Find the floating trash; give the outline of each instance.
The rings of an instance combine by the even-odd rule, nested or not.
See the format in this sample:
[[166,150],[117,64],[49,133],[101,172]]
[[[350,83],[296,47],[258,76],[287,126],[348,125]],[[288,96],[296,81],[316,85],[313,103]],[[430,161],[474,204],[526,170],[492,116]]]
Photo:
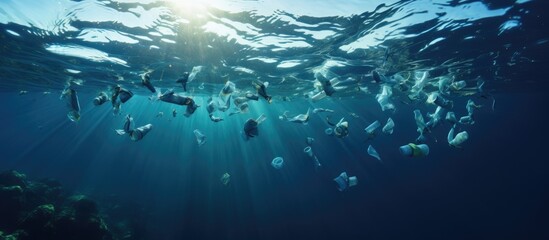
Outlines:
[[460,118],[459,121],[460,124],[469,125],[473,125],[475,122],[471,116],[464,116]]
[[285,116],[286,112],[283,114],[282,119],[286,119],[287,121],[292,122],[298,123],[307,124],[308,120],[309,120],[309,116],[311,109],[309,108],[305,114],[300,114],[294,117],[290,118],[289,119],[286,115]]
[[105,92],[101,92],[94,98],[93,102],[95,106],[98,106],[103,104],[109,100],[108,97],[108,96]]
[[467,140],[469,136],[467,132],[468,131],[463,131],[454,136],[454,133],[455,127],[452,127],[447,137],[447,140],[450,146],[457,147],[459,148],[461,144]]
[[242,136],[246,142],[249,139],[259,135],[258,127],[262,122],[266,120],[266,115],[262,114],[256,119],[249,119],[245,122],[244,127],[242,132]]
[[[176,80],[176,83],[180,83],[182,87],[185,92],[187,91],[187,83],[189,80],[189,72],[184,72],[181,77]],[[193,69],[194,71],[194,68]]]
[[449,90],[450,86],[450,81],[452,80],[448,77],[444,76],[439,78],[438,85],[439,92],[442,94],[446,94],[446,95],[450,94]]
[[436,104],[436,105],[446,109],[450,109],[453,108],[453,101],[445,99],[439,94],[435,92],[430,94],[427,100],[428,103],[432,103]]
[[154,87],[151,82],[149,73],[146,73],[142,75],[142,80],[141,84],[147,88],[147,89],[153,93],[156,93],[156,89]]
[[314,108],[313,111],[313,113],[328,112],[334,113],[333,112],[335,111],[331,109],[319,108]]
[[309,146],[308,146],[304,148],[304,153],[308,154],[307,155],[307,156],[312,157],[313,157],[313,152],[311,147]]
[[337,187],[339,191],[344,191],[348,188],[354,186],[355,186],[358,184],[358,180],[356,176],[354,176],[348,177],[347,173],[346,172],[342,172],[339,176],[333,179],[337,184]]
[[191,72],[188,76],[188,82],[190,82],[194,80],[204,68],[204,66],[194,66],[191,71]]
[[77,94],[75,90],[71,88],[66,88],[68,89],[63,90],[62,94],[60,98],[61,100],[65,101],[65,103],[70,112],[67,113],[67,117],[72,121],[75,122],[79,120],[80,118],[80,107],[78,98]]
[[455,124],[459,122],[458,121],[454,112],[447,112],[445,119],[447,121],[451,124]]
[[334,135],[339,138],[342,138],[347,136],[349,132],[348,127],[348,122],[343,120],[345,119],[343,117],[335,126],[333,130]]
[[314,154],[312,148],[309,146],[308,146],[303,149],[304,153],[309,157],[313,159],[315,168],[318,168],[322,166],[318,159]]
[[130,115],[127,115],[125,119],[126,119],[123,129],[119,129],[115,130],[118,135],[123,135],[127,134],[129,135],[131,140],[134,141],[138,141],[144,138],[144,136],[148,134],[152,128],[154,126],[151,124],[147,124],[143,126],[136,128],[134,128],[134,124],[133,119]]
[[197,144],[198,142],[199,147],[203,145],[204,143],[205,145],[206,140],[206,136],[203,134],[197,129],[196,129],[192,132],[194,132],[196,138]]
[[164,102],[171,103],[179,105],[185,105],[187,106],[186,111],[184,115],[186,117],[190,117],[196,110],[200,106],[196,104],[193,98],[179,95],[177,94],[172,90],[169,90],[159,96],[158,98],[159,100]]
[[455,91],[461,90],[461,89],[465,88],[466,84],[466,82],[464,81],[459,81],[455,82],[454,81],[451,85],[450,83],[450,87]]
[[274,168],[278,170],[282,168],[284,164],[284,161],[282,157],[277,157],[272,160],[271,164]]
[[426,124],[420,110],[417,109],[413,111],[414,113],[414,117],[416,122],[417,128],[417,132],[420,134],[418,138],[417,137],[417,141],[424,141],[424,135],[423,135],[426,129]]
[[146,124],[146,125],[139,127],[130,132],[130,139],[133,141],[138,141],[140,140],[152,129],[153,125],[151,124]]
[[352,187],[357,185],[358,183],[358,178],[356,176],[352,176],[348,178],[349,187]]
[[429,149],[428,145],[424,144],[421,144],[417,145],[413,143],[409,143],[409,144],[401,146],[399,149],[400,153],[405,156],[414,157],[418,157],[427,156],[429,153]]
[[390,110],[394,111],[396,109],[395,108],[394,104],[390,102],[390,99],[392,95],[392,91],[391,87],[387,85],[383,85],[380,93],[376,95],[376,99],[381,107],[382,111]]
[[379,153],[374,149],[375,148],[371,145],[370,144],[367,150],[368,154],[373,157],[380,161],[381,161],[381,159]]
[[394,126],[395,126],[394,122],[390,117],[387,122],[383,128],[382,127],[382,132],[386,134],[392,134],[393,132]]
[[[256,80],[252,82],[252,85],[256,88],[257,92],[257,94],[261,96],[269,103],[273,102],[272,101],[272,97],[271,96],[267,94],[266,90],[269,84],[268,82],[261,82],[257,80]],[[254,98],[256,97],[252,97],[255,99],[253,100],[258,100]]]
[[236,90],[236,86],[233,82],[229,81],[227,81],[224,86],[220,92],[220,97],[225,96],[227,96],[231,94]]
[[376,120],[375,122],[374,122],[364,129],[367,133],[369,135],[374,135],[375,132],[377,128],[379,128],[381,126],[380,122]]
[[232,176],[228,173],[224,173],[221,177],[220,180],[222,184],[226,186],[227,185],[229,184],[231,177]]
[[113,94],[111,99],[115,102],[125,103],[130,99],[132,98],[134,94],[130,91],[124,88],[123,89],[120,85],[116,85],[113,90]]
[[474,110],[483,107],[480,105],[478,105],[474,103],[474,101],[469,99],[466,105],[466,109],[468,113],[469,116],[472,117],[474,113]]
[[433,114],[427,113],[427,116],[431,119],[426,123],[426,127],[429,131],[435,128],[438,124],[442,118],[444,113],[444,108],[438,106],[434,113]]

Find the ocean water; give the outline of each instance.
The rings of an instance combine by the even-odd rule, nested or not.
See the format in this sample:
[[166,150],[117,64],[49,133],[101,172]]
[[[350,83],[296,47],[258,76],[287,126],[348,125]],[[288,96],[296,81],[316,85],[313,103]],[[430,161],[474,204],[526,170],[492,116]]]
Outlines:
[[[115,238],[126,239],[545,239],[549,198],[546,154],[547,136],[547,76],[549,36],[546,6],[543,0],[491,1],[394,1],[267,1],[154,1],[121,0],[101,1],[5,1],[0,2],[0,125],[0,171],[14,169],[31,179],[54,178],[70,193],[83,194],[96,201],[109,226],[116,226],[116,219],[130,219],[133,234]],[[425,134],[425,140],[419,142],[414,110],[419,110],[427,123],[438,105],[428,102],[428,96],[434,93],[452,101],[457,118],[469,115],[466,106],[469,99],[481,106],[473,111],[474,124],[456,124],[456,132],[467,131],[470,138],[458,147],[450,146],[446,137],[453,125],[443,119]],[[145,72],[159,94],[170,90],[193,99],[200,107],[189,117],[184,116],[186,107],[161,101],[140,83]],[[96,107],[92,101],[100,91],[110,93],[117,84],[135,94],[115,115],[111,101]],[[266,93],[272,97],[271,104],[263,98],[248,101],[249,110],[236,114],[234,99],[248,93],[257,94],[252,81],[267,82]],[[151,123],[153,128],[138,142],[116,134],[115,129],[122,129],[128,113],[137,127]],[[66,116],[70,109],[60,97],[65,89],[75,89],[79,101],[80,118],[73,122]],[[399,152],[400,145],[426,143],[430,150],[426,157],[406,157]],[[258,135],[246,141],[241,137],[246,122],[263,114],[267,119],[258,126]],[[236,85],[229,110],[221,112],[220,92],[228,80]],[[358,178],[358,184],[340,192],[334,179],[343,172]],[[348,136],[340,138],[324,133],[342,118],[348,122]],[[389,100],[395,108],[383,111],[376,97],[385,86],[393,90]],[[293,117],[318,107],[334,111],[311,113],[306,124],[287,121],[282,115]],[[322,92],[323,79],[331,80],[336,93],[319,99],[313,96]],[[441,78],[452,82],[465,81],[465,88],[440,91]],[[211,96],[218,106],[213,115],[224,119],[219,122],[211,121],[206,107]],[[185,92],[176,80],[185,72],[192,72]],[[382,125],[371,138],[364,129],[376,120]],[[380,131],[390,117],[395,123],[393,135]],[[285,159],[282,169],[275,169],[270,163],[276,156]],[[369,144],[378,151],[381,161],[367,154]],[[422,73],[429,73],[424,87],[416,91]],[[309,145],[322,167],[303,151]],[[201,146],[195,136],[196,128],[207,138]],[[381,73],[382,82],[374,81],[372,71]],[[225,185],[220,178],[227,172],[231,180]]]

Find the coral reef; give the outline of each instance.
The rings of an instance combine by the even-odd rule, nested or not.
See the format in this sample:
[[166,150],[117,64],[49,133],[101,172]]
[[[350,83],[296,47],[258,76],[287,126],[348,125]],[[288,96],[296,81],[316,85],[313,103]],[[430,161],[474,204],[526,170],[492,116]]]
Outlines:
[[[67,196],[63,191],[60,183],[50,179],[35,181],[28,180],[26,175],[13,171],[0,172],[0,240],[57,239],[100,240],[123,239],[133,239],[132,231],[127,229],[116,229],[121,224],[116,224],[115,230],[111,231],[105,220],[107,216],[101,213],[97,204],[89,198],[83,195]],[[125,232],[124,236],[116,236],[120,232]],[[121,225],[126,228],[129,226]]]

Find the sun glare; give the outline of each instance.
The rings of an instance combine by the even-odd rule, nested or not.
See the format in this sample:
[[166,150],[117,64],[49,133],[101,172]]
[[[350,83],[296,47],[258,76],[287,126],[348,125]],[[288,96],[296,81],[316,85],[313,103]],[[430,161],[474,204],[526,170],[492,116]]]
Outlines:
[[180,10],[184,12],[191,13],[199,14],[205,12],[208,6],[209,6],[213,5],[216,0],[167,0],[165,1],[171,4]]

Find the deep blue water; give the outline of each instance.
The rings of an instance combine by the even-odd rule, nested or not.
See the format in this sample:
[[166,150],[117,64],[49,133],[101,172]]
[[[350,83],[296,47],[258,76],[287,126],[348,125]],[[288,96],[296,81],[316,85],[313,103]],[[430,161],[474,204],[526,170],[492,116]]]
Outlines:
[[[428,158],[412,159],[399,156],[396,146],[411,139],[399,135],[413,134],[410,117],[395,118],[397,137],[380,137],[373,140],[384,161],[383,165],[367,155],[361,134],[353,134],[343,141],[324,136],[322,131],[299,132],[298,126],[269,119],[281,126],[264,127],[260,137],[244,144],[235,133],[241,122],[225,122],[222,128],[216,129],[208,122],[179,121],[149,117],[157,127],[143,142],[134,143],[115,135],[110,125],[117,125],[121,118],[111,119],[109,111],[93,109],[76,125],[65,120],[62,109],[43,97],[21,96],[14,94],[2,94],[2,102],[16,101],[10,107],[2,108],[2,115],[10,117],[3,120],[2,140],[3,169],[18,169],[34,177],[55,177],[71,189],[108,201],[113,197],[145,209],[145,228],[161,238],[262,238],[311,237],[327,239],[343,236],[354,238],[370,237],[379,238],[465,238],[545,236],[543,215],[547,210],[547,163],[543,156],[547,127],[540,111],[524,111],[524,106],[541,110],[548,97],[541,93],[521,92],[498,97],[499,106],[497,111],[480,111],[478,121],[490,124],[475,124],[470,141],[464,149],[444,149],[444,142],[440,143],[442,149],[433,148]],[[344,170],[359,177],[360,184],[346,193],[337,191],[331,179]],[[316,172],[310,161],[301,152],[305,144],[303,134],[316,137],[315,149],[325,167]],[[197,149],[189,125],[200,127],[209,138],[206,144]],[[344,101],[346,107],[363,109],[356,114],[376,116],[360,101]],[[269,164],[274,155],[286,158],[286,167],[281,171],[275,171]],[[223,172],[230,172],[233,177],[227,187],[218,182]],[[314,117],[308,126],[314,128],[325,123]],[[38,129],[42,121],[60,123]],[[446,131],[436,131],[437,138],[444,139]],[[176,132],[170,134],[162,133],[162,127]],[[353,133],[361,133],[359,126]],[[509,116],[512,112],[524,114]]]
[[[234,12],[210,8],[207,17],[190,17],[156,1],[149,4],[83,1],[62,3],[75,8],[58,14],[55,28],[33,19],[20,20],[13,17],[24,15],[25,6],[10,1],[0,4],[1,71],[0,76],[1,153],[0,170],[15,169],[34,179],[51,177],[59,180],[67,190],[88,195],[99,203],[106,215],[119,215],[134,218],[140,239],[545,239],[549,237],[546,229],[549,198],[546,153],[548,128],[546,122],[548,100],[546,74],[549,33],[542,1],[526,1],[387,1],[386,5],[370,8],[362,1],[350,1],[346,7],[360,11],[339,16],[346,6],[316,12],[319,16],[310,16],[289,7],[270,12],[268,2],[254,10]],[[449,94],[458,118],[467,114],[465,104],[470,99],[483,106],[475,111],[475,125],[457,125],[457,131],[468,131],[469,139],[459,148],[450,147],[446,139],[451,125],[443,121],[426,136],[430,151],[427,157],[413,158],[401,156],[397,147],[414,141],[418,135],[413,110],[432,113],[437,107],[422,100],[410,103],[405,94],[395,90],[392,99],[397,111],[382,111],[375,97],[381,86],[372,82],[370,73],[375,68],[387,76],[402,72],[429,71],[433,83],[440,76],[451,76],[467,82],[468,91]],[[226,80],[233,81],[242,92],[252,90],[250,79],[270,82],[268,90],[273,97],[271,105],[263,100],[250,102],[249,113],[232,116],[216,111],[225,121],[211,122],[205,109],[207,96],[218,94]],[[184,107],[148,99],[150,94],[140,84],[138,75],[150,69],[156,87],[182,89],[173,83],[182,71],[189,71],[196,66],[204,66],[204,70],[189,85],[189,94],[202,106],[190,117],[183,117]],[[127,13],[133,8],[145,8],[145,13],[169,11],[144,28],[122,21],[85,19],[87,12],[79,4],[97,5]],[[316,101],[303,97],[313,88],[314,73],[320,69],[341,80],[354,79],[335,95]],[[122,114],[114,115],[109,102],[95,107],[91,100],[100,92],[119,83],[137,94],[122,107]],[[72,123],[67,117],[67,109],[59,96],[66,82],[82,79],[82,84],[72,84],[80,99],[81,119]],[[52,45],[69,46],[76,45],[100,50],[121,60],[94,60],[81,56],[60,54],[47,50]],[[153,129],[141,141],[133,142],[126,136],[118,136],[114,131],[123,127],[125,114],[132,114],[137,127],[151,122]],[[80,37],[86,29],[115,30],[142,42],[136,43],[100,42]],[[288,110],[292,116],[311,108],[332,108],[335,113],[314,113],[306,125],[284,121],[278,117]],[[259,136],[245,142],[240,136],[245,120],[264,114],[268,119],[259,126]],[[349,122],[349,137],[341,138],[325,135],[328,114],[334,122],[343,117]],[[377,119],[384,125],[390,116],[395,122],[394,134],[380,133],[368,141],[364,128]],[[358,178],[359,184],[340,193],[333,179],[343,171]],[[456,12],[474,10],[476,5],[501,13],[489,17],[461,18]],[[311,147],[323,166],[317,169],[303,151],[307,136],[315,139]],[[240,38],[207,32],[209,24],[227,24]],[[330,38],[316,38],[301,33],[300,28],[318,31],[329,30],[337,33]],[[200,148],[192,132],[198,128],[208,139]],[[283,157],[286,165],[280,170],[273,169],[270,162],[276,157]],[[368,155],[366,148],[371,144],[380,152],[382,162]],[[486,81],[485,96],[474,88],[478,76]],[[360,41],[363,36],[385,34],[370,45]],[[415,19],[422,11],[438,12],[433,19]],[[151,42],[134,36],[157,30],[164,36],[149,35]],[[504,23],[514,19],[521,23],[518,27],[506,29]],[[282,44],[302,41],[311,47],[292,47]],[[270,46],[267,36],[280,36],[283,40]],[[232,176],[227,186],[219,181],[224,172]],[[254,57],[271,58],[275,63],[253,61]],[[290,69],[279,65],[286,61],[298,64]],[[161,26],[175,31],[173,36],[160,31]],[[191,23],[177,25],[177,19],[188,19]],[[437,87],[429,86],[424,93],[437,92]],[[244,28],[228,21],[253,25]],[[344,47],[353,44],[359,50],[351,51]],[[172,39],[176,43],[162,42],[161,37]],[[370,92],[357,91],[358,87],[367,87]],[[179,112],[175,118],[170,114],[174,108]],[[439,43],[427,44],[438,38],[444,38]],[[332,2],[320,1],[320,7]],[[329,65],[330,60],[343,65]],[[125,14],[119,19],[132,19]]]

